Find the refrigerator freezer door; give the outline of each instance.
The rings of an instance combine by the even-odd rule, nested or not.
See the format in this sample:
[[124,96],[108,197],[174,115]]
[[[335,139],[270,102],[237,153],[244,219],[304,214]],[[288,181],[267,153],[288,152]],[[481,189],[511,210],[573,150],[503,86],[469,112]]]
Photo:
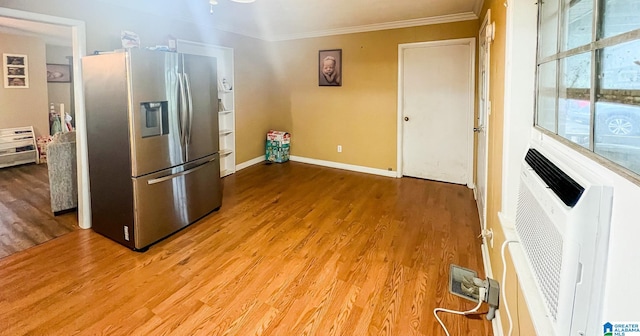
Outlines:
[[127,65],[130,99],[129,113],[131,142],[132,171],[131,176],[135,177],[141,176],[185,163],[183,156],[183,148],[180,142],[180,129],[178,103],[178,93],[179,89],[177,76],[178,62],[178,55],[174,53],[140,50],[134,49],[127,53],[128,61]]
[[210,212],[221,206],[222,195],[219,174],[219,158],[217,154],[184,165],[142,177],[133,179],[135,201],[135,248],[140,249],[149,245],[196,221]]
[[203,157],[218,152],[219,145],[218,110],[216,59],[211,57],[183,54],[183,70],[189,110],[189,125],[186,138],[187,146],[187,158],[189,161]]
[[86,116],[91,203],[92,227],[94,231],[111,238],[133,249],[133,242],[125,240],[124,227],[132,228],[134,223],[133,194],[131,180],[128,104],[126,62],[125,52],[82,57],[83,69],[84,95],[86,107]]

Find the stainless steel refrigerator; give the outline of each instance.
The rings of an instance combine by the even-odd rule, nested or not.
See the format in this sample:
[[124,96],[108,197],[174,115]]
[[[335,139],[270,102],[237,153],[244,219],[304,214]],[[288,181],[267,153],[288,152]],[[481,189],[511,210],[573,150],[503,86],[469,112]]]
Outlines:
[[215,58],[166,52],[133,49],[125,52],[86,56],[82,61],[87,127],[92,220],[93,230],[134,250],[141,250],[205,216],[221,206],[222,195],[220,178],[217,80]]

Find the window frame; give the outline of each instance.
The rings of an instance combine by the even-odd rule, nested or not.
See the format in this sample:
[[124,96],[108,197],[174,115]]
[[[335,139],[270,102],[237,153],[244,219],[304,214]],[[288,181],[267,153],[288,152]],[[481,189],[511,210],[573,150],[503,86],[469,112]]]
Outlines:
[[[588,157],[634,183],[640,186],[640,172],[635,172],[595,152],[596,106],[600,83],[598,78],[601,67],[600,60],[604,48],[620,45],[629,42],[640,40],[640,28],[616,35],[603,38],[603,12],[604,0],[593,0],[593,5],[591,42],[583,45],[566,50],[561,50],[566,38],[566,27],[564,27],[565,18],[568,13],[567,5],[574,1],[559,0],[558,7],[558,16],[556,24],[556,48],[555,53],[543,57],[540,48],[543,36],[541,27],[542,23],[543,2],[539,0],[538,5],[536,64],[533,124],[535,129],[557,140],[561,143]],[[588,52],[590,53],[591,67],[589,94],[589,147],[584,147],[558,134],[560,121],[559,115],[560,87],[562,72],[561,62],[566,58]],[[555,61],[556,67],[554,130],[550,130],[538,125],[538,106],[540,65]]]

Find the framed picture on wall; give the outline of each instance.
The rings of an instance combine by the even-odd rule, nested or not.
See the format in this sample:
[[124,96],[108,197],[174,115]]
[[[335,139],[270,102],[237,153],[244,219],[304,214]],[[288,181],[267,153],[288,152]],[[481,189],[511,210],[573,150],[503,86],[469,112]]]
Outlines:
[[29,88],[28,71],[28,60],[27,55],[11,54],[3,53],[3,68],[4,88]]
[[319,50],[319,65],[318,69],[319,75],[319,86],[342,86],[342,49],[335,49],[331,50]]
[[70,70],[70,66],[67,64],[46,64],[47,72],[47,82],[54,82],[67,83],[71,82]]

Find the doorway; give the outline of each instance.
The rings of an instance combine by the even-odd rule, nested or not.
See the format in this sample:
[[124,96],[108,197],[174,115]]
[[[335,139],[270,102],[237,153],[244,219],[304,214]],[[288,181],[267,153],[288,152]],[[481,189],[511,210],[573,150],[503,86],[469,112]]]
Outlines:
[[450,183],[463,184],[473,188],[473,138],[475,38],[406,44],[399,45],[398,148],[398,176],[408,176]]
[[82,88],[81,67],[80,59],[86,54],[85,37],[85,27],[84,22],[75,20],[6,8],[0,8],[0,17],[9,19],[18,20],[24,23],[42,23],[66,27],[70,29],[71,33],[69,37],[71,39],[72,57],[73,91],[76,126],[77,146],[77,169],[78,191],[78,224],[80,228],[90,228],[91,224],[90,219],[90,215],[87,162],[85,112]]

